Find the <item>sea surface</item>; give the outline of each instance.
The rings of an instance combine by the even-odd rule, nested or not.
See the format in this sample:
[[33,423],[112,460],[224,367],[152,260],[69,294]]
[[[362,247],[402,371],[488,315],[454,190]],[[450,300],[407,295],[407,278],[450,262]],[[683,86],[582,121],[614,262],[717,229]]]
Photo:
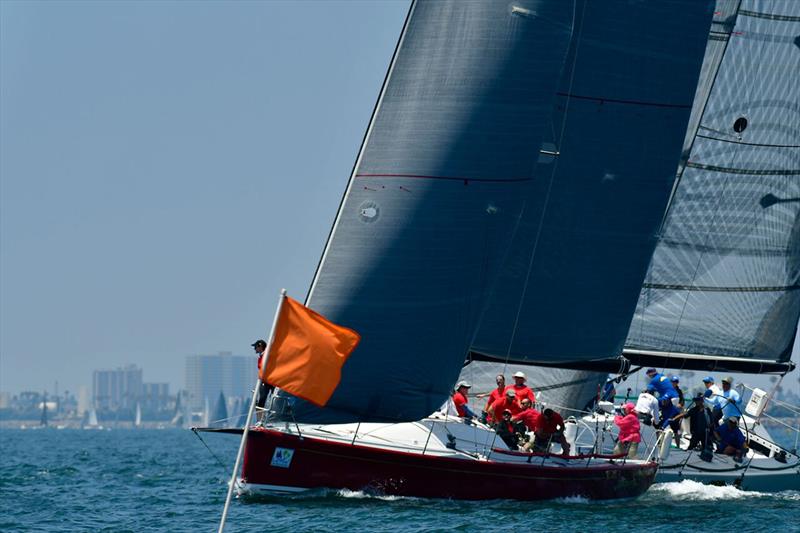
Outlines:
[[[189,430],[76,430],[47,428],[31,430],[0,429],[0,531],[132,531],[216,531],[226,495],[226,487],[238,444],[238,436],[202,434],[210,450]],[[373,496],[351,491],[320,491],[304,496],[258,499],[236,499],[232,504],[225,531],[373,531],[382,532],[473,531],[557,531],[602,532],[652,528],[681,532],[800,531],[800,492],[771,493],[743,492],[731,487],[712,487],[686,481],[676,484],[656,484],[642,498],[598,503],[576,498],[543,502],[491,501],[477,502]]]

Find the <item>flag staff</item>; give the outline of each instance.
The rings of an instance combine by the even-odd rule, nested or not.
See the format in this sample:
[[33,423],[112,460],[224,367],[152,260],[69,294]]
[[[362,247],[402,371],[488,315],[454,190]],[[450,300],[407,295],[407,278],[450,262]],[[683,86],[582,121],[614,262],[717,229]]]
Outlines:
[[226,520],[235,484],[238,471],[249,430],[251,420],[255,407],[261,380],[261,372],[266,366],[268,354],[274,339],[275,330],[280,313],[286,294],[286,289],[281,289],[280,296],[268,339],[258,379],[255,386],[245,423],[230,482],[220,523],[218,533],[223,533]]

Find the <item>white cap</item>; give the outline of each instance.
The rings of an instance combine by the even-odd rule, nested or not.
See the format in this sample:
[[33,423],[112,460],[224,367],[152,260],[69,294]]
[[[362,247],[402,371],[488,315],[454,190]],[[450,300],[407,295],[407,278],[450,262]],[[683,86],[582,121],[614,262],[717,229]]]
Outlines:
[[526,379],[526,375],[523,372],[519,371],[512,376],[515,378],[521,378]]

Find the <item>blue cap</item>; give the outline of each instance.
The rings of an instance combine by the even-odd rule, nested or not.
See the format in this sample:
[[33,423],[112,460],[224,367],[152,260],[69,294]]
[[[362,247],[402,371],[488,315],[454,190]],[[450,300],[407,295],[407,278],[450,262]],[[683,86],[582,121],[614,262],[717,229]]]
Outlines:
[[680,380],[679,376],[675,375],[673,375],[671,379],[672,382],[679,382]]
[[646,374],[657,373],[657,370],[654,368],[649,368],[646,372]]
[[713,377],[711,376],[707,376],[701,380],[705,383],[714,383],[715,381]]

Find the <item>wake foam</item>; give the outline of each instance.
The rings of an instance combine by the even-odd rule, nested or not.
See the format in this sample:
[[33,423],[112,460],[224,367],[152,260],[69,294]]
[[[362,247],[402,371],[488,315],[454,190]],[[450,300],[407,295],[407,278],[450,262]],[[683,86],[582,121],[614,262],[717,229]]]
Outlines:
[[567,497],[557,498],[553,500],[553,502],[561,504],[588,504],[593,503],[588,498],[581,496],[571,496]]
[[407,499],[412,499],[407,497],[392,495],[384,495],[369,493],[362,491],[354,491],[347,489],[341,489],[336,491],[336,495],[343,498],[356,499],[375,499],[383,501],[395,501]]
[[757,498],[774,496],[770,494],[754,491],[744,491],[732,486],[720,486],[708,485],[692,480],[683,480],[676,483],[660,483],[652,486],[650,490],[651,493],[669,497],[679,500],[706,501],[727,500],[749,498],[753,499]]

